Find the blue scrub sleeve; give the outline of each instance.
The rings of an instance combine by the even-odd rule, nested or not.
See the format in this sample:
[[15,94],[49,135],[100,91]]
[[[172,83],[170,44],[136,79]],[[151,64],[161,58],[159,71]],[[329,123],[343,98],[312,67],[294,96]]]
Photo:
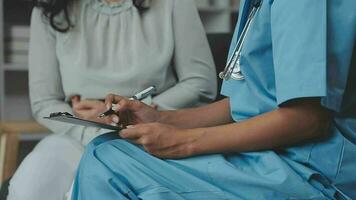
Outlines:
[[346,0],[340,1],[334,0],[336,1],[328,1],[328,21],[327,25],[328,29],[328,45],[327,43],[328,51],[328,84],[327,97],[322,99],[322,105],[337,112],[345,112],[350,113],[355,112],[356,102],[356,59],[356,11],[355,13],[356,4],[356,0]]
[[277,103],[280,105],[289,100],[298,98],[309,97],[322,97],[326,96],[327,84],[326,76],[327,66],[327,30],[326,21],[327,17],[326,8],[327,10],[326,1],[320,1],[300,0],[296,1],[288,0],[275,0],[271,7],[271,25],[272,41],[275,76],[276,92]]

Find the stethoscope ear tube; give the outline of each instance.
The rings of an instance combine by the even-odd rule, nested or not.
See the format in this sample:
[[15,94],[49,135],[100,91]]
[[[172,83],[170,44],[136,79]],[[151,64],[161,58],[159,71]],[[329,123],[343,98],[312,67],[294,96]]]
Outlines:
[[233,53],[228,60],[228,61],[223,71],[219,73],[219,78],[223,79],[224,80],[228,80],[231,78],[235,80],[245,80],[244,76],[241,71],[240,66],[240,59],[242,47],[245,41],[246,36],[250,28],[251,23],[258,9],[260,8],[262,0],[256,0],[253,5],[253,8],[249,14],[248,18],[241,33],[239,37],[235,48],[234,49]]

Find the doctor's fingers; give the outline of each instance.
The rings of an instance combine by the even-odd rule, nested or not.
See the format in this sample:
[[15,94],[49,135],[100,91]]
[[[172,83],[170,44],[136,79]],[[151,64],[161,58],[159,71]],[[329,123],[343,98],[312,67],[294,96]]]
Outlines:
[[142,107],[144,104],[141,102],[137,100],[133,100],[126,97],[118,96],[120,95],[108,94],[105,100],[105,104],[107,109],[111,109],[110,108],[117,112],[130,110],[133,111],[139,111]]
[[102,119],[104,123],[110,125],[114,126],[118,126],[118,125],[120,122],[120,117],[116,114],[113,114],[109,115],[103,118]]
[[128,98],[126,97],[125,97],[113,94],[108,94],[105,99],[105,103],[106,107],[108,110],[112,108],[112,104],[117,104],[121,101],[119,100],[126,99]]
[[143,103],[137,100],[133,100],[126,98],[122,98],[113,108],[113,110],[117,112],[130,111],[139,111],[142,107]]
[[145,126],[137,125],[133,126],[127,126],[127,129],[122,130],[120,133],[120,137],[123,137],[121,138],[126,139],[133,140],[135,143],[144,145],[145,142],[146,144],[146,141],[142,141],[143,138],[149,135],[151,131],[150,131],[149,127]]

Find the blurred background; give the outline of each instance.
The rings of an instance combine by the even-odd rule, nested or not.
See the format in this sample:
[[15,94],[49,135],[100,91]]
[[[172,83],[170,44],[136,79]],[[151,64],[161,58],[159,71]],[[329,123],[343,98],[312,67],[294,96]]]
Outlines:
[[[35,145],[40,139],[49,134],[47,130],[33,121],[29,102],[28,87],[28,67],[27,62],[28,58],[29,32],[30,18],[32,7],[31,0],[0,0],[0,134],[1,138],[0,143],[0,180],[5,180],[10,176],[28,152],[30,152]],[[231,34],[237,20],[239,0],[195,0],[208,37],[212,46],[211,40],[222,35],[225,37],[223,47],[218,40],[214,42],[221,46],[212,50],[216,52],[224,50],[215,60],[221,69],[226,56],[226,46],[231,38]]]

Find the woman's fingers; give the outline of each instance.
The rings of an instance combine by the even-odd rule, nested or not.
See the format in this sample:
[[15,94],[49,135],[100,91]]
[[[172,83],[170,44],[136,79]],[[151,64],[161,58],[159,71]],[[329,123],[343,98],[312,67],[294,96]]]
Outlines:
[[94,109],[100,111],[104,111],[105,109],[105,104],[103,102],[95,100],[89,100],[87,99],[81,100],[79,96],[76,96],[72,97],[72,104],[73,110],[83,110]]
[[71,97],[71,101],[74,102],[78,102],[82,99],[81,98],[79,95],[75,95]]
[[99,105],[98,104],[98,103],[94,101],[90,100],[81,100],[80,102],[73,104],[73,107],[76,109],[82,110],[83,109],[91,109]]
[[90,120],[90,118],[91,114],[92,114],[90,110],[83,110],[77,109],[79,110],[73,109],[73,111],[75,115],[76,116],[82,119],[89,120]]
[[76,95],[72,97],[71,98],[72,107],[75,108],[78,104],[80,101],[81,100],[79,95]]

